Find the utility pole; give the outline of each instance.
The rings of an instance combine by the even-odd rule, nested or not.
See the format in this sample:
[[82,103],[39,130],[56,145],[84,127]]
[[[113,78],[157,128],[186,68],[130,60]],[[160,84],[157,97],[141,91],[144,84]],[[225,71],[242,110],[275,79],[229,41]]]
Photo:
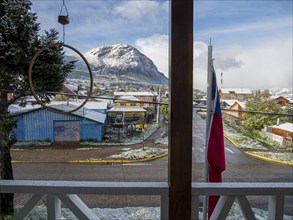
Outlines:
[[[159,118],[160,112],[160,104],[157,104],[157,124],[159,124],[159,122],[160,116]],[[159,102],[160,102],[161,88],[159,88],[158,101]]]

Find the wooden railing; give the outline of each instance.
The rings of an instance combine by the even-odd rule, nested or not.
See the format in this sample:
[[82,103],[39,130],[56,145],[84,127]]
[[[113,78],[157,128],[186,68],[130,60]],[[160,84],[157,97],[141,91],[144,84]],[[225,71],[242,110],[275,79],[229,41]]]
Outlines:
[[[44,196],[47,200],[47,209],[48,219],[61,219],[61,202],[74,213],[78,219],[99,219],[92,211],[76,194],[99,195],[159,195],[161,198],[161,219],[167,220],[169,212],[168,209],[169,188],[168,183],[164,182],[86,182],[64,181],[47,181],[13,180],[0,180],[0,193],[27,193],[33,195],[21,209],[15,214],[14,219],[24,219]],[[199,219],[199,207],[201,196],[219,195],[220,199],[210,219],[225,219],[230,210],[235,200],[241,208],[243,216],[247,219],[256,219],[246,196],[268,196],[268,220],[278,220],[283,218],[284,202],[284,196],[293,196],[293,183],[192,183],[192,219]]]
[[233,204],[235,200],[240,207],[243,215],[246,219],[252,220],[256,219],[249,202],[246,196],[264,196],[268,197],[268,220],[279,220],[283,219],[284,205],[284,196],[293,196],[293,183],[245,183],[192,183],[192,190],[193,208],[192,213],[193,219],[199,219],[198,215],[199,203],[199,196],[204,195],[208,196],[211,195],[216,195],[221,196],[219,200],[210,219],[212,220],[219,219],[226,219]]

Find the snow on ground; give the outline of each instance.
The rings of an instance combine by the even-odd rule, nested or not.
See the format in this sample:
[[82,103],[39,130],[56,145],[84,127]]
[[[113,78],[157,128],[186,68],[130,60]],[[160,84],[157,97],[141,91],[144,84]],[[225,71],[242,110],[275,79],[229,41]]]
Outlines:
[[111,159],[120,159],[133,160],[149,158],[152,158],[159,155],[166,154],[168,153],[168,149],[167,149],[144,147],[145,148],[131,150],[127,149],[127,150],[119,154],[109,156],[108,158]]
[[293,153],[285,152],[279,153],[281,152],[268,152],[268,148],[264,147],[259,141],[252,139],[238,132],[234,129],[224,124],[224,133],[237,144],[239,149],[243,148],[255,150],[262,150],[260,151],[247,151],[250,153],[265,157],[271,159],[277,160],[285,162],[292,162],[293,158]]
[[240,133],[234,129],[225,124],[224,125],[224,133],[230,138],[237,143],[239,148],[246,148],[258,150],[267,150],[269,149],[265,147],[257,141],[246,136]]
[[286,162],[292,162],[293,160],[293,153],[277,153],[267,152],[251,151],[252,152],[248,152],[259,156],[260,156],[268,158],[275,160]]
[[[282,153],[278,153],[268,152],[269,149],[264,146],[258,141],[250,138],[240,133],[234,129],[225,124],[224,125],[224,133],[232,140],[237,144],[239,149],[252,149],[251,153],[268,158],[286,162],[292,162],[293,158],[293,153],[286,152]],[[99,142],[93,142],[85,141],[81,142],[81,146],[89,146],[76,149],[78,150],[84,150],[97,149],[96,146],[111,145],[132,145],[138,143],[142,143],[146,139],[158,129],[158,124],[150,124],[143,134],[139,134],[128,137],[124,133],[119,141],[108,140],[101,143]],[[158,148],[152,149],[145,148],[144,150],[135,150],[119,154],[120,155],[113,155],[110,159],[139,159],[156,156],[160,154],[168,153],[166,149],[163,150]],[[32,146],[45,147],[46,145],[50,146],[50,142],[36,142],[17,142],[12,149],[14,151],[19,151],[24,150],[21,146]],[[168,145],[168,134],[165,130],[161,135],[161,137],[155,140],[155,144],[161,144]],[[37,150],[42,150],[41,148]]]
[[[160,207],[125,207],[123,208],[97,208],[91,209],[97,216],[97,220],[160,220]],[[39,206],[33,209],[33,210],[25,220],[47,220],[47,211],[45,206]],[[243,220],[245,219],[242,214],[241,210],[238,204],[234,203],[232,207],[226,220]],[[70,210],[66,208],[62,208],[61,213],[61,220],[78,220],[74,214]],[[253,211],[257,220],[263,220],[268,218],[268,212],[260,209],[252,208]],[[284,215],[282,220],[293,220],[292,216]],[[202,213],[200,210],[199,214],[199,218],[202,219]]]
[[[97,215],[97,219],[106,220],[153,220],[160,219],[160,207],[126,207],[124,208],[94,208],[93,212]],[[293,153],[269,153],[267,148],[261,145],[261,143],[239,133],[231,127],[224,125],[224,131],[227,136],[237,143],[239,148],[246,148],[258,150],[263,150],[261,151],[251,151],[251,153],[283,161],[288,161],[292,162]],[[109,159],[125,159],[129,160],[134,159],[141,159],[148,158],[167,153],[168,149],[144,147],[145,148],[133,150],[130,148],[122,148],[122,153],[110,156]],[[37,206],[26,219],[28,220],[32,220],[39,219],[37,220],[47,219],[47,211],[45,206]],[[226,220],[240,220],[245,219],[242,214],[239,206],[235,202]],[[119,144],[124,145],[142,142],[142,134],[131,138],[123,138],[117,143],[112,143],[116,145]],[[262,220],[267,219],[268,212],[260,209],[252,208],[257,220]],[[69,209],[62,208],[62,220],[75,220],[77,219]],[[160,138],[155,141],[156,144],[168,144],[168,137],[166,132],[163,132]],[[149,128],[145,130],[144,137],[145,139],[151,135],[157,128],[155,125],[147,127]],[[93,147],[79,148],[76,150],[83,150],[96,149],[95,145],[104,145],[100,143],[88,142],[83,142],[83,145],[93,145]],[[284,215],[283,220],[293,220],[293,216],[288,216]],[[202,214],[200,211],[199,215],[202,219]],[[21,143],[17,146],[21,147]],[[109,145],[109,143],[105,143],[105,145]],[[36,142],[36,146],[39,146]],[[13,150],[18,150],[17,148]]]

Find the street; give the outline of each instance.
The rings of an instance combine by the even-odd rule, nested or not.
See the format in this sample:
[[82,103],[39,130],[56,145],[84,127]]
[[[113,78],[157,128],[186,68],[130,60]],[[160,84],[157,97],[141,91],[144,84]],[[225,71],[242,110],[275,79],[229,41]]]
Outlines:
[[[137,163],[119,164],[78,163],[59,162],[51,163],[42,162],[24,163],[13,163],[14,179],[47,180],[85,181],[126,181],[133,182],[137,181],[141,182],[164,181],[168,181],[168,157],[165,157],[151,161]],[[293,167],[260,160],[249,156],[243,153],[232,145],[229,141],[225,139],[226,165],[226,171],[223,172],[223,182],[293,182]],[[204,181],[204,166],[205,126],[205,121],[200,118],[196,113],[194,113],[193,146],[193,177],[192,175],[193,182],[200,181]],[[94,198],[88,198],[87,201],[94,206],[103,207],[113,207],[130,206],[134,204],[149,206],[159,205],[159,198],[145,199],[145,197],[136,197],[124,196],[122,200],[114,196],[106,197],[100,199]],[[24,196],[16,196],[16,201],[22,203]],[[50,151],[48,151],[48,157],[50,157]],[[62,150],[58,150],[62,153]]]

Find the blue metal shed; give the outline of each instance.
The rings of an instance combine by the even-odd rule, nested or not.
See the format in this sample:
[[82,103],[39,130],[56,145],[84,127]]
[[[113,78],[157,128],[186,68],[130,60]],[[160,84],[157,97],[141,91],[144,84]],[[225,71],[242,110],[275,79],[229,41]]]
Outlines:
[[[63,141],[75,141],[91,139],[98,141],[102,141],[104,130],[104,126],[106,115],[98,112],[83,108],[70,114],[62,114],[54,113],[43,108],[39,107],[38,108],[18,110],[11,113],[17,122],[17,127],[14,131],[18,141],[48,140],[52,142]],[[78,106],[61,104],[63,105],[53,105],[49,107],[61,110],[68,111],[76,108]]]

